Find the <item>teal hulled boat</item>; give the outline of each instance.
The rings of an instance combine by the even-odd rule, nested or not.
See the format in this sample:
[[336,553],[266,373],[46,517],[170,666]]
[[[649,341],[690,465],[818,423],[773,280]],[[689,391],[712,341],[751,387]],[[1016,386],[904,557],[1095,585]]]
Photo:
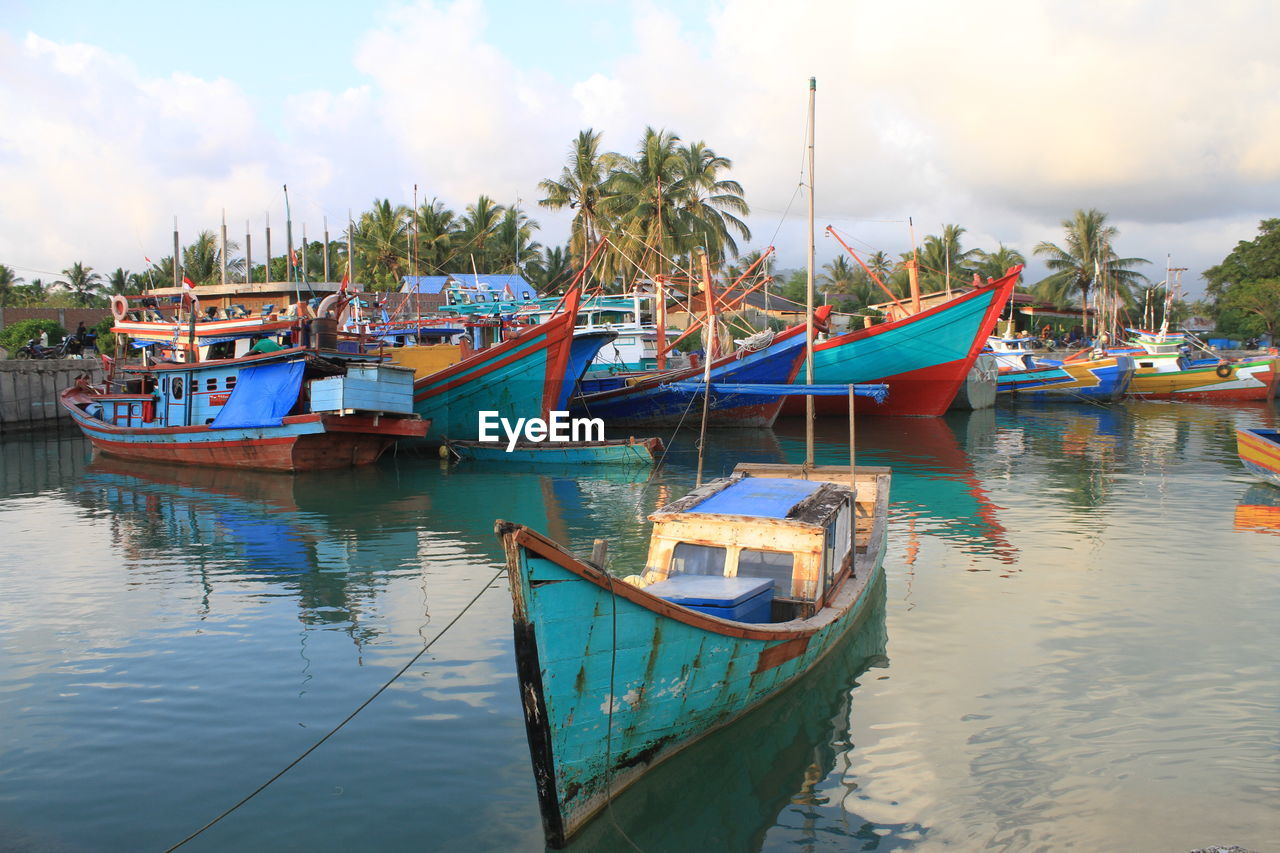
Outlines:
[[801,677],[825,657],[862,617],[883,557],[890,476],[887,468],[858,468],[852,490],[850,468],[743,464],[731,477],[702,487],[650,516],[654,525],[646,567],[627,578],[616,577],[527,527],[499,521],[497,530],[506,552],[512,598],[518,681],[547,843],[558,848],[617,794],[663,760],[744,714]]

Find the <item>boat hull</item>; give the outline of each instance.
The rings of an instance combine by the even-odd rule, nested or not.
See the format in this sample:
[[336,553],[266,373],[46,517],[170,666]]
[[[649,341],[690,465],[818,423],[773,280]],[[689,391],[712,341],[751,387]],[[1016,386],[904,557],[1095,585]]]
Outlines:
[[596,464],[654,466],[664,449],[660,438],[648,438],[592,442],[544,443],[520,443],[509,451],[504,442],[449,442],[448,446],[460,459],[470,461],[534,463],[555,465],[572,464]]
[[[523,526],[499,522],[497,531],[506,550],[513,607],[517,673],[539,800],[548,844],[559,847],[614,797],[654,766],[714,730],[727,725],[795,681],[828,654],[865,615],[870,591],[881,574],[885,543],[883,523],[877,524],[856,571],[812,619],[780,623],[749,624],[718,619],[665,601],[582,562],[546,538]],[[883,473],[882,496],[888,501],[888,475]]]
[[1240,461],[1251,474],[1273,485],[1280,487],[1280,433],[1274,430],[1254,429],[1237,429],[1237,448]]
[[[993,283],[906,318],[856,330],[815,344],[813,384],[843,385],[881,382],[889,386],[888,400],[881,406],[862,408],[864,414],[895,416],[940,416],[948,410],[1009,299],[1021,268]],[[823,415],[847,415],[847,405],[834,398],[814,398],[816,412]],[[783,414],[802,416],[806,408],[803,397],[786,401]],[[801,370],[795,383],[803,382],[807,371]]]
[[1229,371],[1224,377],[1215,366],[1194,367],[1186,370],[1165,371],[1139,366],[1135,372],[1128,391],[1129,396],[1167,400],[1190,400],[1202,402],[1226,402],[1265,401],[1275,395],[1277,378],[1275,358],[1261,361],[1227,363]]
[[[683,387],[675,387],[675,383],[701,382],[704,372],[696,367],[642,378],[630,386],[575,398],[572,411],[578,416],[602,418],[607,426],[676,427],[686,423],[691,426],[701,423],[702,393]],[[763,350],[720,359],[711,367],[712,384],[789,384],[794,381],[804,357],[804,326],[796,326],[780,334]],[[707,425],[719,427],[770,427],[777,418],[785,398],[713,391],[707,406]]]
[[497,412],[497,417],[511,419],[544,417],[561,402],[566,388],[571,389],[578,376],[568,376],[572,359],[574,321],[578,295],[576,290],[570,293],[563,312],[546,323],[528,328],[515,337],[476,353],[457,363],[414,382],[414,411],[432,424],[425,441],[438,444],[446,440],[474,441],[479,439],[479,412]]
[[1134,372],[1134,361],[1126,355],[1089,361],[1066,362],[1059,365],[1045,364],[1030,369],[1001,372],[997,379],[999,395],[1049,402],[1056,401],[1069,402],[1078,401],[1111,402],[1122,398],[1130,385]]
[[400,438],[422,437],[428,425],[419,420],[313,414],[285,418],[280,426],[217,430],[205,426],[154,428],[118,428],[91,417],[78,407],[64,400],[63,405],[98,452],[123,459],[174,464],[286,472],[337,469],[373,463]]

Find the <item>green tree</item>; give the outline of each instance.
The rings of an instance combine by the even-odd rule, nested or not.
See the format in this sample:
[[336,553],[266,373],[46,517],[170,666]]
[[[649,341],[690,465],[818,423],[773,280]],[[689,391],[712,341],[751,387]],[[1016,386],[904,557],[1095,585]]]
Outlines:
[[1280,278],[1280,217],[1260,221],[1258,228],[1260,235],[1251,241],[1240,241],[1222,262],[1203,272],[1207,296],[1215,302],[1223,297],[1229,288],[1234,284]]
[[[1001,278],[1013,267],[1019,265],[1025,265],[1026,260],[1023,254],[1000,243],[998,249],[994,252],[978,250],[975,256],[975,270],[984,280]],[[1020,274],[1019,281],[1023,278]]]
[[469,204],[460,220],[459,251],[460,258],[455,259],[454,266],[460,261],[462,266],[451,272],[466,272],[471,270],[473,262],[476,270],[491,272],[506,265],[500,260],[504,249],[497,239],[500,225],[506,209],[503,205],[496,204],[488,195],[481,195],[474,204]]
[[542,246],[533,239],[533,234],[538,228],[538,223],[514,206],[504,207],[502,217],[494,233],[492,257],[490,271],[522,274],[529,265],[539,260]]
[[102,290],[102,277],[90,267],[85,265],[80,261],[61,271],[67,280],[65,284],[76,302],[81,305],[87,307],[98,302],[98,292]]
[[[687,195],[683,182],[685,173],[678,136],[668,131],[658,131],[647,127],[635,158],[622,158],[608,180],[603,208],[610,222],[608,235],[621,254],[651,278],[669,273],[675,255],[692,248],[688,241],[681,239],[676,204]],[[607,281],[624,270],[623,258],[616,258],[605,277]]]
[[[929,235],[925,237],[919,255],[921,290],[927,293],[967,284],[976,268],[975,259],[978,250],[962,251],[961,238],[966,229],[957,225],[944,225],[942,235]],[[950,283],[946,280],[949,273]]]
[[1234,285],[1225,291],[1220,304],[1226,309],[1240,312],[1248,322],[1241,323],[1238,334],[1251,335],[1265,333],[1274,341],[1280,325],[1280,278],[1270,278],[1242,282]]
[[570,261],[570,252],[567,247],[546,247],[537,259],[529,263],[524,272],[540,294],[552,294],[569,283],[575,274],[574,266]]
[[374,200],[373,208],[361,214],[354,231],[353,240],[358,268],[373,290],[388,290],[397,288],[406,268],[406,238],[409,227],[409,211],[406,206],[400,205],[393,206],[389,199]]
[[[182,274],[197,285],[206,285],[217,284],[221,282],[222,251],[219,245],[219,240],[212,231],[205,230],[199,233],[196,240],[182,250]],[[239,246],[233,241],[227,241],[227,270],[228,280],[232,281],[243,276],[245,259],[231,257],[231,253],[238,250]],[[166,283],[172,280],[172,270]]]
[[15,288],[24,280],[15,274],[14,270],[5,265],[0,264],[0,307],[8,307],[16,304],[19,294]]
[[1037,245],[1033,253],[1045,258],[1045,265],[1052,272],[1033,287],[1037,296],[1060,306],[1069,305],[1073,297],[1078,296],[1083,307],[1090,306],[1090,293],[1107,280],[1116,288],[1116,292],[1127,301],[1132,301],[1131,289],[1147,279],[1132,267],[1151,262],[1141,258],[1120,258],[1114,250],[1114,242],[1119,233],[1116,227],[1106,224],[1106,214],[1094,209],[1076,211],[1073,217],[1062,221],[1065,234],[1064,247],[1044,241]]
[[681,226],[688,229],[686,250],[696,246],[706,247],[711,264],[718,265],[727,257],[737,257],[738,249],[733,233],[750,240],[750,230],[739,217],[750,213],[741,184],[736,181],[720,178],[720,173],[731,168],[733,162],[719,155],[699,140],[680,150],[681,180],[678,185],[683,191],[678,198]]
[[123,295],[135,292],[133,289],[133,284],[136,277],[131,275],[120,266],[116,270],[109,274],[106,285],[108,293],[115,295]]
[[437,274],[445,271],[452,258],[453,246],[458,237],[458,227],[456,213],[434,198],[419,207],[416,213],[417,253],[419,262],[426,271]]
[[599,240],[599,226],[604,201],[608,194],[606,184],[620,159],[618,155],[600,151],[601,134],[589,128],[579,132],[572,144],[558,179],[544,179],[538,186],[546,195],[538,204],[556,210],[568,207],[575,211],[571,226],[569,253],[574,265],[581,267]]

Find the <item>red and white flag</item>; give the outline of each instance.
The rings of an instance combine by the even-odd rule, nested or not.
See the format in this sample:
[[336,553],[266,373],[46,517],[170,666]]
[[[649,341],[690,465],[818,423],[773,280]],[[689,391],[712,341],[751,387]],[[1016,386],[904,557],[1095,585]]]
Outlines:
[[153,261],[148,257],[144,256],[144,261],[149,264],[153,264]]
[[349,284],[349,273],[344,273],[343,277],[340,284],[340,292],[345,291]]
[[182,280],[183,285],[184,289],[190,290],[194,290],[196,286],[188,277],[184,276]]

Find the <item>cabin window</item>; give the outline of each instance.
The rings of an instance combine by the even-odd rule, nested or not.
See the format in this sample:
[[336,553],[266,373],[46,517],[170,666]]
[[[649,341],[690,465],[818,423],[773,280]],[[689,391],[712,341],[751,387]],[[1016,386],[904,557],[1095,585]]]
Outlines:
[[739,552],[737,577],[769,578],[774,580],[774,595],[786,597],[791,596],[794,555],[790,553],[745,549]]
[[833,518],[826,527],[825,534],[824,557],[824,564],[825,586],[829,590],[833,583],[838,566],[837,558],[838,548],[836,528],[837,524],[836,519]]
[[681,542],[674,547],[669,574],[681,574],[723,576],[726,558],[726,548],[719,546],[708,546]]
[[227,376],[224,381],[224,385],[226,389],[231,389],[235,387],[236,381],[236,376]]
[[184,384],[182,378],[178,377],[174,377],[171,381],[170,387],[173,400],[182,400],[184,389]]
[[210,378],[206,380],[206,390],[211,392],[217,390],[217,378]]

